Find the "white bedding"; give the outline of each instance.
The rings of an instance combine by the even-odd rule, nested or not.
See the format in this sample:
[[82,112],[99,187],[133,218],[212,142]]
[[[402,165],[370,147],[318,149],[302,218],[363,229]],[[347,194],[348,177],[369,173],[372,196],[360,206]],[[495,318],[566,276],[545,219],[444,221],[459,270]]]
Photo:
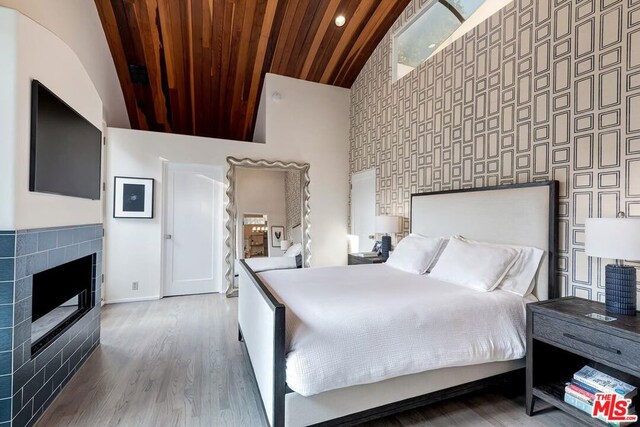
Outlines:
[[258,274],[286,308],[286,380],[291,389],[305,397],[334,389],[375,382],[398,376],[441,368],[517,359],[525,356],[525,304],[536,299],[532,296],[524,298],[504,291],[481,292],[431,279],[427,276],[408,273],[381,264],[343,267],[316,268],[265,272]]

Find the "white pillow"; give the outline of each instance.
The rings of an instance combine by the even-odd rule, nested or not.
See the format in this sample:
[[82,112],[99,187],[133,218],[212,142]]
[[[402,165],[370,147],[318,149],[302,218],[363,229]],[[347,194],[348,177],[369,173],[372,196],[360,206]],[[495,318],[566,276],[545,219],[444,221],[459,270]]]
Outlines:
[[[521,252],[515,263],[509,270],[502,281],[497,288],[503,290],[516,294],[523,297],[531,294],[535,286],[537,274],[542,259],[544,255],[544,251],[534,247],[511,245],[501,245],[497,244],[493,246],[511,247]],[[461,237],[464,241],[473,242],[472,240]]]
[[437,256],[444,239],[440,238],[431,238],[415,234],[411,234],[399,242],[387,261],[386,264],[397,269],[416,274],[423,274],[429,270]]
[[432,263],[426,273],[430,273],[431,269],[436,265],[440,257],[446,248],[448,244],[449,240],[449,238],[443,238],[442,244],[441,244],[438,252],[434,258]]
[[457,236],[451,238],[436,264],[431,271],[430,277],[454,284],[485,292],[491,291],[497,287],[520,255],[520,251],[510,247],[487,244],[480,242],[472,242],[466,241]]
[[301,254],[302,250],[302,244],[298,243],[295,243],[287,249],[283,256],[286,257],[295,257]]

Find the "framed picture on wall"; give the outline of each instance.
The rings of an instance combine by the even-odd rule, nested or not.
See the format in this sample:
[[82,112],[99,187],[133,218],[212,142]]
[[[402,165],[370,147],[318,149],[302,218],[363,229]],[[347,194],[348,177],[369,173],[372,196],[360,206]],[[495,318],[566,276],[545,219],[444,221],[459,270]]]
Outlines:
[[284,232],[284,227],[282,226],[272,226],[271,229],[271,241],[272,247],[276,248],[280,248],[281,241],[285,239]]
[[116,176],[114,179],[114,209],[113,218],[120,218],[152,219],[154,215],[154,179],[150,178],[145,178],[123,177]]

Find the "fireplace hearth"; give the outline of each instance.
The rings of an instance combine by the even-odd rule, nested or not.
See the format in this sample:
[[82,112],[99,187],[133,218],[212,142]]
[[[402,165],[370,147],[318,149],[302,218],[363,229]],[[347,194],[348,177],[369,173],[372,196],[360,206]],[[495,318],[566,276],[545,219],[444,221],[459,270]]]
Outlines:
[[96,224],[39,229],[0,231],[0,378],[4,378],[5,387],[0,387],[0,425],[19,427],[34,425],[41,414],[81,367],[100,342],[100,299],[102,283],[102,225]]

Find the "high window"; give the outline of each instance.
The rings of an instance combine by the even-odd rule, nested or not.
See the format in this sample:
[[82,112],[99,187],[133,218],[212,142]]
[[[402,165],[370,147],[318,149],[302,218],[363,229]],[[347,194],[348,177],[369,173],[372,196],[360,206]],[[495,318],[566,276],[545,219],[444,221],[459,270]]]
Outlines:
[[[394,80],[400,79],[429,58],[433,53],[449,44],[455,40],[454,33],[459,36],[472,28],[468,24],[466,29],[465,24],[477,11],[485,19],[496,12],[511,0],[435,0],[430,4],[426,6],[394,36]],[[473,21],[476,25],[481,21],[474,18]],[[459,30],[465,30],[461,34],[457,34]]]

